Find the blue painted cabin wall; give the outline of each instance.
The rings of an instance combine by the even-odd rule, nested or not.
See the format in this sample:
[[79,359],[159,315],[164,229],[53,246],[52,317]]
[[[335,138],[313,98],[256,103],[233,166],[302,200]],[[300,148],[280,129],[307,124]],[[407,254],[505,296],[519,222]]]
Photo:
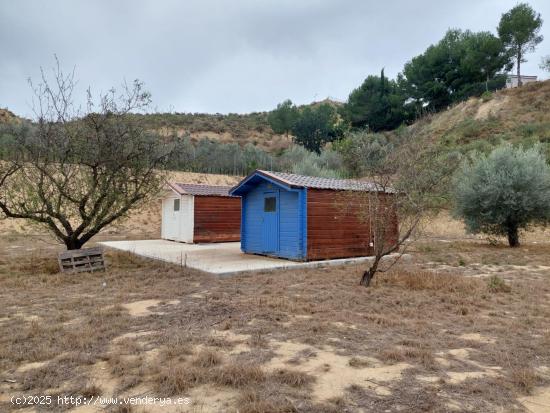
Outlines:
[[263,178],[258,182],[247,192],[242,197],[241,250],[246,253],[267,254],[263,250],[262,243],[264,196],[265,192],[278,192],[278,202],[277,206],[278,220],[278,247],[276,251],[269,252],[268,255],[297,260],[305,260],[307,249],[307,190],[286,188],[274,182]]

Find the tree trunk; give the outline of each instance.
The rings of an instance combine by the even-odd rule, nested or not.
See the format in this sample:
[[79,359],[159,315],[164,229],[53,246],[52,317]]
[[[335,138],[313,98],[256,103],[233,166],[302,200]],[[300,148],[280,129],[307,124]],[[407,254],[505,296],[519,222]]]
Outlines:
[[80,240],[76,239],[69,238],[64,240],[67,250],[76,250],[81,248],[83,244]]
[[518,52],[517,59],[517,71],[518,83],[518,87],[521,87],[522,85],[521,77],[520,73],[521,59],[521,52]]
[[510,248],[511,247],[519,247],[520,245],[518,232],[518,228],[514,226],[508,228],[507,235]]
[[368,287],[373,279],[378,267],[380,261],[382,257],[383,256],[381,256],[376,255],[373,263],[369,269],[363,273],[363,275],[361,279],[360,284],[362,286]]
[[374,276],[374,272],[370,269],[363,273],[362,280],[361,278],[360,285],[363,286],[367,287],[371,284],[370,283]]

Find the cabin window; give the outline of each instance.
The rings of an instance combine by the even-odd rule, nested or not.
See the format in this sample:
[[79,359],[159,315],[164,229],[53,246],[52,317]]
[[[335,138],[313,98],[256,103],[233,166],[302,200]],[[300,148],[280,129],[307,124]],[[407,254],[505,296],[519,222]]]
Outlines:
[[174,199],[173,208],[174,211],[179,211],[180,209],[180,199]]
[[268,197],[264,198],[264,212],[275,212],[276,210],[276,197]]

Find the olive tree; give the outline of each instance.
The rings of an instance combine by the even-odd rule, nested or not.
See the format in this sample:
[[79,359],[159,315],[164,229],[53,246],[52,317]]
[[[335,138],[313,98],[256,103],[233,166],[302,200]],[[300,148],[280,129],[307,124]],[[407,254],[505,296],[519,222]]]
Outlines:
[[85,109],[77,108],[73,101],[75,85],[74,73],[64,74],[58,64],[51,81],[43,71],[41,82],[35,86],[31,84],[35,96],[34,103],[35,120],[9,125],[2,135],[8,136],[0,163],[0,217],[27,220],[45,227],[69,249],[79,249],[104,228],[155,197],[166,181],[163,170],[174,149],[174,144],[145,131],[138,118],[129,114],[147,108],[150,103],[150,95],[139,81],[123,86],[120,93],[113,89],[94,100],[88,89]]
[[458,171],[454,184],[454,215],[463,219],[468,230],[473,233],[482,233],[507,237],[510,247],[519,247],[519,231],[527,228],[532,224],[544,224],[550,222],[550,169],[538,146],[529,149],[515,148],[508,144],[495,149],[488,155],[476,153]]

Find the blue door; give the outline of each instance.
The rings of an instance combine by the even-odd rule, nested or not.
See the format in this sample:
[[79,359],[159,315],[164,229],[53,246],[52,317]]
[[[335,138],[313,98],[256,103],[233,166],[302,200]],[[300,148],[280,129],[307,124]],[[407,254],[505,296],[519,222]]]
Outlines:
[[264,253],[273,253],[278,251],[279,247],[279,192],[265,192],[263,199],[263,211],[262,234],[262,249]]

